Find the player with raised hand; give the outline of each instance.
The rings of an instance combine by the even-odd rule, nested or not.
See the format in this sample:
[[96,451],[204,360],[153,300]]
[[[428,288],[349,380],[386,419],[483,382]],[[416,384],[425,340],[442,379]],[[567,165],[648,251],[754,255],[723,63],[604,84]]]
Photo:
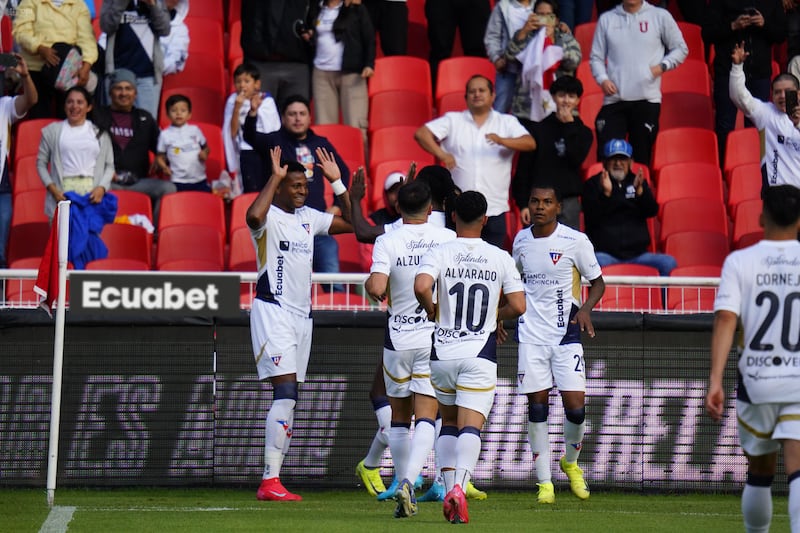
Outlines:
[[764,239],[753,246],[732,252],[724,262],[714,308],[715,312],[711,344],[711,366],[705,410],[716,422],[722,419],[726,398],[722,381],[738,323],[741,319],[744,332],[744,346],[739,357],[736,413],[740,443],[748,459],[747,480],[743,489],[741,506],[746,532],[769,532],[772,512],[771,487],[776,470],[778,451],[783,447],[783,460],[789,488],[789,513],[792,532],[800,532],[800,389],[800,243],[797,238],[800,227],[800,189],[790,185],[776,185],[763,190],[763,209],[760,220],[764,230]]
[[[346,219],[305,206],[308,189],[305,168],[297,162],[282,163],[280,147],[271,148],[272,175],[246,212],[246,219],[256,251],[258,279],[250,316],[251,338],[259,379],[270,381],[273,391],[273,401],[266,419],[263,479],[257,492],[257,500],[286,501],[302,500],[301,496],[289,492],[280,482],[279,473],[291,440],[295,407],[298,395],[298,383],[304,382],[309,359],[313,326],[311,316],[311,278],[314,236],[318,234],[333,234],[351,232],[353,228]],[[323,149],[318,149],[317,156],[325,177],[329,180],[334,191],[346,207],[345,213],[349,216],[349,198],[333,156]]]
[[[525,299],[520,276],[509,254],[481,239],[481,231],[486,222],[487,201],[478,191],[466,191],[453,200],[457,239],[433,248],[424,255],[414,283],[415,295],[430,320],[435,321],[431,362],[431,381],[435,390],[442,419],[442,428],[436,443],[436,453],[447,493],[444,499],[443,510],[445,518],[452,523],[467,523],[469,519],[465,490],[477,463],[481,447],[480,432],[493,404],[497,379],[496,332],[498,321],[515,318],[525,311]],[[504,294],[505,302],[499,305]]]

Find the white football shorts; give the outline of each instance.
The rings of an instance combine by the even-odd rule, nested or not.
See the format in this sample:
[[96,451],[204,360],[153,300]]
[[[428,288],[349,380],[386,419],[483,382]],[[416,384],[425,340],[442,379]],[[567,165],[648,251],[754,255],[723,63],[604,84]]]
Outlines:
[[518,366],[517,381],[518,393],[525,394],[551,389],[554,381],[559,390],[572,391],[586,391],[585,369],[583,353],[583,346],[579,343],[550,346],[535,345],[527,343],[520,343],[518,353]]
[[748,455],[759,456],[779,451],[782,439],[800,440],[800,403],[777,403],[755,404],[737,400],[736,406],[738,431],[742,448]]
[[481,413],[487,418],[494,402],[497,379],[497,363],[484,358],[471,357],[469,358],[431,361],[431,381],[435,390],[437,400],[442,404],[468,408]]
[[383,358],[383,372],[387,395],[394,398],[405,398],[410,396],[412,392],[418,394],[423,394],[435,398],[435,393],[430,380],[430,347],[406,350],[391,350],[384,347]]
[[304,382],[309,360],[313,325],[312,319],[287,312],[277,304],[268,303],[258,299],[253,299],[250,318],[251,339],[259,380],[282,375],[296,374],[297,382]]

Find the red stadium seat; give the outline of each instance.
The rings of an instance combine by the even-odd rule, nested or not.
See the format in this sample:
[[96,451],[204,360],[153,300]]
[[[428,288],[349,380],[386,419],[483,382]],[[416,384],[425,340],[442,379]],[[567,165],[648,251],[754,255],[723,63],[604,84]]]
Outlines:
[[336,234],[334,237],[339,246],[339,264],[340,272],[364,273],[370,270],[363,264],[358,241],[353,233]]
[[8,264],[21,260],[31,258],[39,258],[43,255],[50,233],[50,225],[47,221],[18,224],[10,227],[6,256]]
[[723,203],[723,192],[721,171],[718,166],[706,163],[693,162],[668,164],[660,169],[656,198],[660,206],[673,199],[687,197],[697,197],[706,198],[712,202]]
[[661,90],[663,94],[671,92],[687,92],[700,94],[711,97],[711,82],[707,64],[703,60],[688,59],[676,68],[665,72],[662,76]]
[[117,197],[118,203],[117,216],[139,214],[147,216],[150,221],[153,222],[153,218],[152,203],[149,197],[145,194],[140,192],[127,190],[113,190],[109,192]]
[[693,127],[714,130],[714,116],[712,99],[707,96],[695,93],[675,92],[663,93],[659,123],[659,131],[665,131],[672,128]]
[[376,59],[375,74],[369,79],[368,92],[370,98],[379,92],[403,90],[420,92],[429,98],[429,107],[433,106],[431,83],[430,66],[426,60],[409,56],[390,56]]
[[466,82],[474,75],[482,75],[486,77],[494,83],[495,80],[496,70],[490,59],[483,57],[462,56],[460,57],[452,57],[443,60],[438,64],[435,99],[439,108],[440,98],[446,94],[456,92],[466,93]]
[[38,173],[36,160],[37,156],[25,156],[15,161],[11,167],[12,175],[11,184],[12,190],[15,194],[23,191],[38,190],[44,188],[42,181]]
[[[185,20],[189,33],[190,38],[188,51],[190,56],[195,53],[204,53],[217,58],[216,60],[223,63],[225,59],[223,51],[224,47],[223,21],[222,17],[215,19],[200,17],[188,16]],[[195,8],[192,2],[191,11]]]
[[233,271],[255,272],[257,268],[257,262],[255,250],[251,236],[250,231],[248,227],[239,227],[231,234],[230,246],[230,250],[228,262],[228,270]]
[[459,92],[448,93],[444,95],[439,99],[436,110],[437,115],[440,116],[448,112],[458,112],[466,110],[466,103],[463,91]]
[[[657,287],[647,287],[611,284],[606,279],[606,289],[603,297],[594,310],[615,311],[631,311],[657,309],[663,309],[662,290]],[[603,267],[602,268],[604,278],[610,276],[637,276],[660,277],[657,268],[641,265],[620,263]]]
[[730,184],[730,172],[737,167],[746,164],[760,164],[761,156],[761,142],[758,130],[754,128],[745,128],[729,132],[726,142],[724,169],[726,181]]
[[[7,305],[22,304],[30,304],[38,302],[39,298],[38,294],[34,292],[35,279],[26,279],[22,280],[16,279],[10,279],[5,281],[5,302]],[[41,257],[29,257],[13,260],[9,260],[9,269],[38,269],[41,261]]]
[[658,172],[665,164],[688,162],[703,162],[719,166],[719,157],[717,147],[717,138],[714,131],[698,128],[675,128],[659,133],[654,144],[651,169],[656,175],[656,183],[658,187]]
[[414,137],[417,127],[411,126],[394,126],[396,127],[383,128],[373,132],[370,150],[370,173],[374,176],[377,164],[383,161],[398,160],[413,160],[417,162],[418,168],[435,163],[434,157],[419,146]]
[[226,230],[223,200],[217,196],[206,192],[194,191],[185,191],[163,196],[161,200],[160,217],[158,223],[159,231],[169,226],[176,225],[192,224],[209,226],[220,232],[221,235],[226,235]]
[[16,126],[16,132],[12,137],[14,144],[14,154],[13,158],[15,161],[26,156],[37,156],[41,137],[41,130],[49,124],[58,120],[54,118],[43,118],[41,119],[29,119],[19,122]]
[[226,165],[222,134],[222,130],[220,125],[202,122],[192,122],[193,124],[200,128],[209,148],[209,155],[205,163],[207,180],[209,184],[218,179],[222,171],[226,169]]
[[370,99],[369,110],[369,124],[368,129],[370,133],[379,128],[394,126],[415,126],[419,127],[431,119],[431,110],[426,96],[419,92],[407,91],[385,91],[377,94]]
[[684,21],[678,21],[677,23],[680,30],[688,47],[689,53],[686,60],[697,60],[705,62],[705,45],[701,33],[702,33],[701,26]]
[[757,243],[763,239],[764,235],[763,230],[759,230],[741,235],[736,243],[735,249],[740,249],[748,247],[753,245]]
[[156,258],[156,269],[175,271],[186,270],[209,271],[222,271],[224,263],[223,256],[223,234],[213,227],[206,225],[185,224],[181,225],[171,225],[160,230]]
[[218,0],[192,0],[188,17],[192,19],[197,17],[208,18],[217,21],[222,22],[224,16],[223,3]]
[[234,198],[231,202],[231,206],[228,236],[230,241],[232,238],[234,231],[240,228],[247,228],[246,217],[246,212],[259,193],[257,192],[250,192],[248,193],[244,193]]
[[12,221],[10,225],[14,226],[22,224],[40,222],[50,222],[44,211],[45,199],[47,192],[43,185],[40,189],[24,191],[13,195],[12,199],[13,205]]
[[[712,312],[716,295],[716,287],[688,287],[670,286],[667,290],[667,309],[685,312]],[[673,270],[670,277],[719,277],[721,273],[721,266],[713,265],[694,265],[696,266],[678,267]]]
[[324,125],[314,125],[312,128],[316,134],[327,138],[348,166],[351,174],[360,166],[366,167],[365,157],[364,142],[360,128],[341,124],[326,124]]
[[763,208],[763,202],[759,197],[758,199],[746,200],[739,203],[736,209],[736,215],[733,221],[733,235],[732,240],[734,249],[738,249],[742,247],[741,241],[742,237],[748,234],[763,232],[763,229],[760,223],[760,218]]
[[227,63],[231,76],[236,67],[241,63],[244,55],[241,45],[241,35],[242,27],[241,20],[236,19],[232,21],[229,27],[229,43],[227,55]]
[[689,231],[671,234],[666,240],[663,252],[675,258],[679,267],[684,267],[700,265],[708,265],[721,266],[730,251],[727,237],[720,232]]
[[103,229],[100,235],[108,250],[108,258],[113,259],[120,259],[135,260],[151,265],[151,249],[152,237],[143,227],[127,224],[106,224]]
[[580,47],[583,58],[589,58],[591,50],[594,35],[597,23],[596,21],[592,21],[585,23],[576,25],[574,29],[574,36]]
[[[575,77],[581,81],[584,90],[583,97],[584,97],[590,94],[602,94],[602,88],[596,82],[592,74],[589,60],[581,61],[576,70]],[[588,57],[587,53],[582,57]]]
[[91,261],[85,265],[85,269],[95,271],[99,270],[120,271],[145,271],[150,270],[149,264],[140,260],[125,258],[105,258]]
[[728,202],[727,200],[728,212],[732,219],[735,217],[737,207],[742,201],[760,199],[761,194],[762,182],[761,168],[759,163],[750,163],[735,167],[731,170],[728,185]]
[[[191,52],[182,71],[164,76],[163,81],[163,90],[185,87],[193,87],[206,88],[224,95],[228,93],[230,88],[225,72],[224,64],[219,60],[218,55],[198,52]],[[166,102],[165,97],[161,102],[162,108]]]
[[690,231],[700,231],[717,232],[727,237],[729,233],[729,223],[725,207],[722,203],[709,202],[706,198],[677,198],[665,203],[661,208],[660,220],[661,224],[659,243],[662,249],[668,237],[675,233]]
[[[221,127],[223,120],[223,115],[225,99],[224,93],[204,87],[198,87],[184,86],[182,87],[173,87],[162,90],[161,101],[163,104],[172,94],[181,94],[189,98],[192,103],[192,123],[205,122],[217,125]],[[159,111],[159,126],[162,130],[170,125],[169,119],[162,105]]]

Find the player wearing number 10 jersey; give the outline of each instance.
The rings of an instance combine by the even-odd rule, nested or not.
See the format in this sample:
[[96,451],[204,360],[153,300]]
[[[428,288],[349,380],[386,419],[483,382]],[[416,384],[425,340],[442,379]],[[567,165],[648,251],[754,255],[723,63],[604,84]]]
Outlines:
[[777,455],[782,443],[789,491],[789,512],[792,532],[800,532],[800,243],[796,240],[800,227],[800,189],[790,185],[768,187],[764,192],[761,223],[764,228],[764,240],[753,246],[733,252],[724,262],[716,301],[711,347],[711,368],[705,409],[713,419],[720,420],[727,400],[721,383],[739,318],[744,329],[744,347],[739,357],[736,411],[740,443],[748,459],[748,474],[742,497],[742,509],[746,531],[769,531],[772,511],[771,485],[776,471]]
[[[442,419],[442,428],[436,443],[436,452],[447,492],[443,508],[445,518],[452,523],[464,523],[469,521],[464,491],[477,463],[481,446],[480,431],[493,404],[497,378],[496,352],[498,321],[515,318],[525,311],[525,299],[519,273],[508,253],[482,240],[481,231],[486,222],[487,201],[480,192],[466,191],[454,200],[457,239],[433,248],[423,256],[414,284],[415,295],[430,319],[435,321],[431,359],[431,379],[437,398]],[[435,285],[438,304],[436,309],[432,292]],[[499,306],[503,293],[506,301]]]
[[[587,499],[590,494],[577,463],[585,428],[585,372],[580,333],[585,330],[593,338],[594,332],[589,313],[602,296],[605,287],[592,245],[586,235],[557,222],[561,207],[560,193],[552,186],[536,185],[531,190],[529,208],[533,225],[518,232],[513,245],[512,254],[522,275],[527,301],[527,312],[518,320],[517,333],[519,344],[518,375],[518,392],[528,396],[528,432],[539,488],[538,503],[553,504],[555,496],[551,475],[548,431],[549,393],[554,380],[561,394],[565,412],[564,431],[565,453],[559,464],[569,479],[572,492],[581,499]],[[587,278],[591,285],[585,303],[580,302],[581,276]]]

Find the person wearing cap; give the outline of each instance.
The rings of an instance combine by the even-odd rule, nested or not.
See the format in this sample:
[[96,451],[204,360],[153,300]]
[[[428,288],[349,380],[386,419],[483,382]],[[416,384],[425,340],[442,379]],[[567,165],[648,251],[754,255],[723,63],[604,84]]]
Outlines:
[[102,130],[110,132],[114,154],[115,174],[111,185],[111,189],[131,190],[147,194],[153,203],[154,214],[157,220],[160,199],[163,195],[177,192],[174,183],[152,176],[149,154],[157,155],[157,144],[160,131],[154,118],[149,112],[134,105],[137,94],[137,78],[132,71],[125,69],[118,69],[110,76],[110,106],[97,107],[94,112],[94,122]]
[[562,209],[558,221],[574,229],[579,230],[580,212],[581,208],[579,199],[583,188],[581,166],[591,148],[593,136],[591,131],[574,112],[577,108],[583,91],[582,83],[578,79],[568,75],[564,75],[553,82],[549,89],[557,109],[541,121],[535,122],[524,119],[519,120],[533,137],[536,143],[536,151],[520,153],[512,185],[512,195],[520,210],[520,218],[523,226],[531,224],[531,214],[528,207],[531,187],[535,183],[543,181],[555,182],[562,196]]
[[676,261],[671,255],[648,252],[651,238],[646,220],[657,215],[658,205],[641,169],[635,175],[631,170],[633,151],[631,144],[622,139],[612,139],[603,146],[603,170],[585,182],[582,199],[586,234],[594,245],[597,258],[601,267],[618,263],[630,263],[655,267],[661,276],[668,276],[677,265]]
[[369,217],[376,226],[382,226],[386,224],[390,224],[401,218],[397,208],[398,192],[402,184],[405,179],[405,175],[399,171],[393,171],[385,178],[383,190],[384,207],[380,208],[369,215]]
[[100,11],[100,27],[107,35],[107,40],[105,61],[106,71],[109,74],[120,68],[128,69],[135,74],[136,86],[136,106],[146,110],[155,117],[158,112],[164,64],[163,53],[159,38],[170,34],[171,26],[171,18],[167,9],[160,0],[105,0]]

